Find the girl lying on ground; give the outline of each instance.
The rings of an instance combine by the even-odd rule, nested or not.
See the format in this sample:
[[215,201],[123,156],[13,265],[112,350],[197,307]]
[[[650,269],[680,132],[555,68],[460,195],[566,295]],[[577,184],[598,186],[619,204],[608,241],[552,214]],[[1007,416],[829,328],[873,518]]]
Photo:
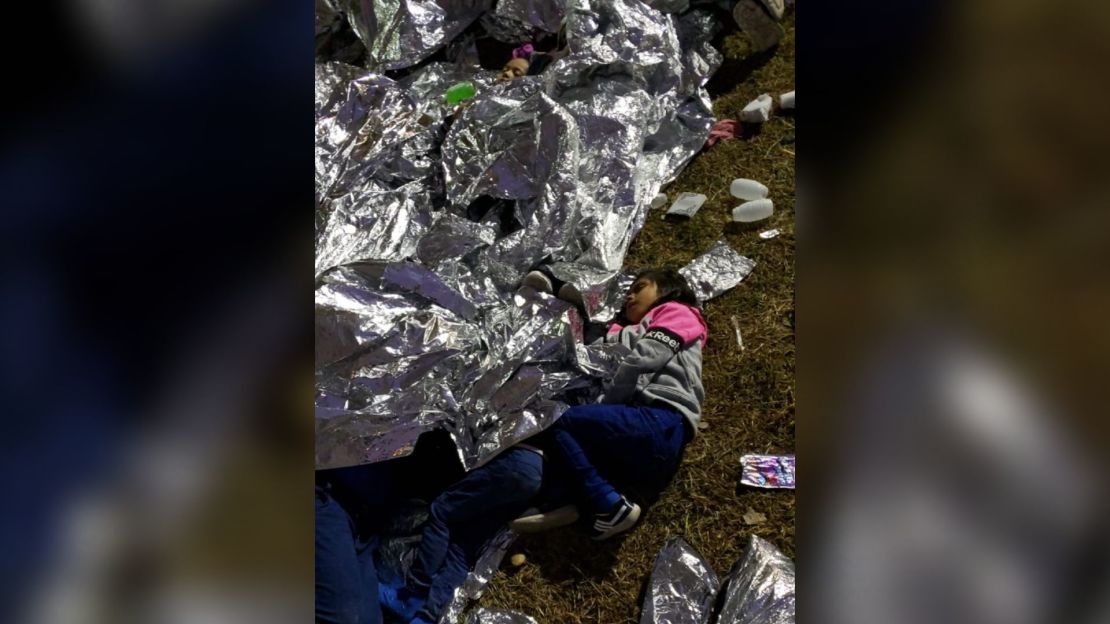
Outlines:
[[[535,439],[566,474],[577,494],[579,508],[592,514],[591,537],[601,541],[635,526],[642,509],[619,491],[615,485],[642,491],[651,499],[663,489],[679,467],[684,447],[696,434],[704,392],[701,379],[702,349],[707,337],[707,328],[696,298],[684,277],[673,269],[654,269],[640,272],[627,294],[622,312],[601,340],[625,345],[632,351],[622,360],[612,379],[607,381],[598,403],[572,407],[549,429]],[[527,524],[528,517],[517,522]]]

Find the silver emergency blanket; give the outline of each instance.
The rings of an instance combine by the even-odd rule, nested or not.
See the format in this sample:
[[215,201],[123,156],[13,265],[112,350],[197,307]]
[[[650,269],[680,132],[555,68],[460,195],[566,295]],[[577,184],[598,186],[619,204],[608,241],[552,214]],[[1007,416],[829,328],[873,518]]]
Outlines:
[[470,468],[495,455],[499,451],[549,426],[566,407],[550,399],[581,375],[572,369],[573,355],[567,348],[575,338],[565,302],[532,293],[517,294],[510,304],[487,309],[479,319],[479,307],[490,303],[480,284],[452,284],[416,262],[351,264],[326,275],[317,291],[316,326],[317,393],[316,406],[316,467],[338,467],[378,461],[408,453],[419,434],[438,425],[448,430],[459,448],[462,465]]
[[793,562],[766,540],[753,535],[743,557],[736,563],[726,579],[725,598],[716,622],[720,624],[793,624],[795,620],[795,570]]
[[679,271],[687,280],[701,303],[707,301],[734,287],[750,274],[756,263],[752,260],[735,252],[724,240],[717,242],[711,249],[700,256]]
[[[584,322],[611,318],[619,308],[625,253],[646,218],[651,200],[703,146],[713,119],[704,85],[721,60],[709,44],[714,24],[698,11],[677,19],[638,0],[573,0],[565,20],[566,53],[538,75],[496,84],[492,72],[460,63],[430,63],[400,80],[333,61],[317,64],[315,102],[316,260],[316,467],[321,469],[375,462],[409,453],[420,433],[438,427],[449,431],[468,470],[550,425],[565,409],[567,392],[589,392],[594,379],[607,375],[619,354],[608,348],[582,344]],[[432,45],[452,43],[456,21],[483,6],[468,2],[437,9],[433,20],[412,26],[416,3],[387,7],[380,1],[373,4],[375,17],[391,10],[389,42],[422,41],[370,46],[373,54],[399,50],[419,56]],[[575,285],[584,296],[586,317],[550,295],[516,290],[525,272],[546,258],[557,276]],[[736,274],[736,254],[718,253],[690,270],[707,292],[720,293]],[[468,106],[457,110],[444,102],[446,88],[467,79],[479,90]],[[386,21],[361,20],[368,32],[387,33]],[[495,206],[482,215],[473,210],[482,203]],[[351,18],[351,3],[340,4]]]
[[352,28],[368,49],[366,67],[378,71],[400,69],[417,64],[448,43],[493,6],[491,0],[337,0],[342,2]]
[[[557,33],[560,29],[561,25],[567,14],[568,5],[572,0],[499,0],[495,10],[492,14],[495,22],[504,26],[510,24],[519,24],[528,28],[532,32],[540,31],[548,33]],[[520,42],[526,41],[522,38]]]
[[529,616],[512,610],[479,608],[471,612],[466,620],[466,624],[537,624],[536,620]]
[[708,624],[715,599],[719,588],[719,581],[715,573],[696,551],[682,537],[673,537],[666,542],[656,558],[644,600],[640,624]]

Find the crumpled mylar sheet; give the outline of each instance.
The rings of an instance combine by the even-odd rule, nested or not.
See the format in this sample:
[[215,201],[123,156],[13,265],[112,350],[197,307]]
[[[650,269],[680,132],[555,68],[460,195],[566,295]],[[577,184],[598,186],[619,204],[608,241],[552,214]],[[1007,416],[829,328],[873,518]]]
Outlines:
[[470,613],[465,624],[537,624],[536,620],[529,616],[519,612],[511,610],[478,608]]
[[724,601],[716,621],[720,624],[793,624],[795,620],[795,568],[793,562],[768,541],[753,535],[743,556],[734,566],[727,577]]
[[[410,453],[420,433],[438,427],[450,432],[466,470],[482,464],[507,447],[548,427],[565,409],[569,391],[580,399],[610,370],[618,355],[605,347],[583,344],[583,322],[611,318],[619,308],[623,260],[661,185],[671,181],[703,146],[713,119],[704,85],[721,58],[709,44],[715,25],[701,12],[674,17],[636,0],[573,0],[566,13],[567,53],[537,74],[504,84],[493,81],[494,72],[459,63],[430,63],[400,80],[333,61],[317,64],[315,102],[316,258],[316,466],[320,470],[379,461]],[[575,284],[584,295],[587,319],[555,297],[516,289],[527,270],[546,258],[558,276]],[[450,44],[455,29],[441,25],[481,6],[467,1],[431,11],[439,15],[419,28],[402,19],[393,35]],[[717,294],[732,286],[737,268],[713,274],[740,256],[718,249],[702,275],[694,262],[700,289]],[[476,84],[478,95],[458,114],[443,101],[445,89],[464,79]],[[505,232],[499,208],[481,216],[469,213],[473,205],[491,201],[503,207],[519,227]],[[354,0],[337,0],[333,3],[351,17]],[[419,55],[427,44],[395,47]],[[407,3],[402,13],[424,5]]]
[[756,263],[752,260],[739,254],[723,240],[717,242],[713,247],[679,271],[687,280],[701,303],[714,298],[734,287],[750,274]]
[[[703,624],[711,621],[715,624],[794,624],[795,600],[794,564],[769,542],[753,534],[741,559],[736,562],[726,579],[722,590],[717,577],[699,553],[680,537],[673,537],[666,542],[657,556],[645,595],[640,624]],[[723,601],[719,600],[718,591],[724,591]],[[719,602],[720,608],[715,617],[713,611]]]
[[493,0],[337,0],[344,3],[350,25],[367,48],[367,67],[377,71],[396,70],[417,64],[451,41],[484,13],[492,8]]
[[707,624],[710,619],[714,602],[719,586],[717,575],[694,549],[682,537],[674,537],[668,540],[657,555],[644,599],[640,624]]

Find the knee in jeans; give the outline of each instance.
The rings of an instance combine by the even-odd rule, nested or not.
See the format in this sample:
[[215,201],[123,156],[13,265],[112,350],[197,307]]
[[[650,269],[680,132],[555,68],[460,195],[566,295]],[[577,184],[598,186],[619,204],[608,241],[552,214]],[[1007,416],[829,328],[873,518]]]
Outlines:
[[542,468],[534,467],[529,466],[525,469],[515,472],[507,485],[511,490],[509,493],[513,499],[520,500],[530,499],[538,494],[542,485]]
[[447,517],[448,510],[444,509],[443,503],[439,499],[435,499],[428,507],[428,512],[429,516],[427,520],[436,522],[440,524],[447,524],[446,515]]
[[513,482],[515,498],[522,499],[528,499],[537,495],[541,488],[542,481],[538,475],[528,474],[521,474],[516,476]]

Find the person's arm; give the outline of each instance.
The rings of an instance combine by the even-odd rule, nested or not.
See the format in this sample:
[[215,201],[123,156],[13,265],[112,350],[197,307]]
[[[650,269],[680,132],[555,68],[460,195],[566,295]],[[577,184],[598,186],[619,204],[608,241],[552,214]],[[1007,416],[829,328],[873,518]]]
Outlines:
[[639,376],[660,370],[680,350],[691,341],[701,339],[705,336],[701,324],[689,309],[678,304],[665,304],[652,312],[652,317],[644,335],[634,345],[630,354],[623,359],[611,381],[606,388],[605,401],[613,403],[626,402],[634,392]]

